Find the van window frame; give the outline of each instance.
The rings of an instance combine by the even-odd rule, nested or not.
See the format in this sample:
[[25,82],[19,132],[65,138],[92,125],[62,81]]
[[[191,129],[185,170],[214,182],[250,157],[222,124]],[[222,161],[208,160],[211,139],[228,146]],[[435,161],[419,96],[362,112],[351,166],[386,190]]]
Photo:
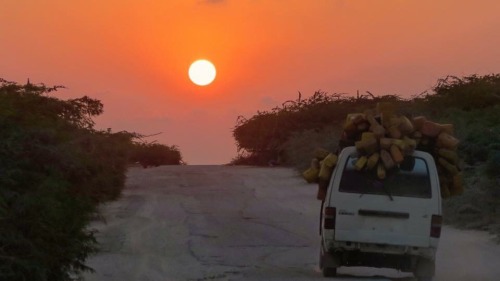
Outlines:
[[[358,171],[353,168],[355,160],[359,158],[359,155],[355,153],[348,156],[343,165],[338,186],[338,192],[364,195],[365,194],[384,196],[399,197],[410,198],[431,199],[433,195],[431,176],[428,162],[424,158],[416,156],[409,156],[414,158],[417,163],[419,161],[425,165],[421,170],[425,172],[425,181],[427,189],[419,194],[415,193],[414,194],[410,193],[398,192],[399,190],[394,189],[393,182],[388,182],[392,185],[386,186],[387,181],[394,180],[398,173],[407,173],[398,167],[396,167],[387,172],[387,179],[379,180],[376,174],[376,168],[371,171]],[[346,171],[350,171],[354,173],[359,173],[356,180],[362,179],[372,183],[368,183],[361,188],[353,189],[342,188],[347,185],[343,185],[344,176]],[[371,184],[373,187],[367,186]],[[350,166],[349,163],[353,163]]]

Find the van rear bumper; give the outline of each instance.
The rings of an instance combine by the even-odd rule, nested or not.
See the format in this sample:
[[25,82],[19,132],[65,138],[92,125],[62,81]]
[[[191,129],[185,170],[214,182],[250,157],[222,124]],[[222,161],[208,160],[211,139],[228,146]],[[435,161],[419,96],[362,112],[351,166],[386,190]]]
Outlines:
[[399,255],[379,253],[368,252],[354,251],[342,251],[330,255],[335,258],[336,263],[337,261],[336,267],[343,266],[363,266],[381,268],[392,268],[406,272],[412,272],[415,270],[419,257],[415,256],[407,255]]
[[430,247],[421,247],[407,246],[384,244],[367,243],[347,241],[331,241],[329,244],[327,241],[327,250],[330,252],[334,252],[338,253],[345,252],[355,252],[377,254],[390,255],[399,256],[397,257],[406,256],[412,256],[421,257],[425,258],[429,260],[435,260],[436,248]]
[[364,243],[359,243],[344,241],[342,242],[332,242],[339,247],[325,247],[322,243],[321,257],[320,262],[323,267],[331,267],[336,268],[342,266],[362,266],[384,268],[392,268],[406,272],[416,272],[420,260],[429,260],[434,264],[436,249],[428,248],[424,248],[416,249],[416,247],[409,247],[389,245],[376,245]]

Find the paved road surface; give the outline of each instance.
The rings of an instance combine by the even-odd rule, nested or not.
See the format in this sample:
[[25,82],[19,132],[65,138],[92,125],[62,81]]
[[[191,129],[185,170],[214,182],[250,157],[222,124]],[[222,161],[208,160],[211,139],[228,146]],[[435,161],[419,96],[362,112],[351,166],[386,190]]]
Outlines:
[[[98,239],[102,246],[102,252],[87,261],[97,272],[84,275],[86,281],[122,280],[167,281],[187,280],[192,281],[215,280],[328,280],[321,276],[317,263],[319,250],[318,217],[320,204],[315,198],[316,186],[307,184],[290,169],[223,166],[165,166],[151,169],[131,168],[128,174],[127,187],[121,199],[103,206],[104,221],[95,222],[92,227],[99,230]],[[500,246],[493,243],[486,233],[444,228],[438,255],[436,280],[468,281],[473,280],[500,280]],[[413,275],[386,269],[356,268],[340,268],[338,280],[394,280],[407,281],[414,280]]]

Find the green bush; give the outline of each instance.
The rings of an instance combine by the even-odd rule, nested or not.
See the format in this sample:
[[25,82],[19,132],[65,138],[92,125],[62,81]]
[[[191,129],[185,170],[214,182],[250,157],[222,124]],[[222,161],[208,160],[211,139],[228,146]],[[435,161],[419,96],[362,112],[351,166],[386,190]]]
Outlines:
[[434,94],[428,96],[427,101],[431,107],[438,108],[448,108],[452,107],[467,111],[486,108],[500,104],[500,74],[491,74],[483,76],[473,75],[463,77],[449,76],[442,79],[439,79],[437,84],[434,88]]
[[336,153],[338,149],[338,144],[341,134],[341,127],[328,126],[320,130],[306,130],[292,134],[292,135],[285,144],[284,147],[286,163],[295,167],[300,171],[303,171],[310,167],[310,160],[315,157],[314,152],[316,148],[323,148],[331,152]]
[[432,93],[425,93],[407,100],[402,99],[395,95],[375,96],[369,93],[355,97],[347,97],[342,95],[317,92],[307,99],[301,99],[300,94],[298,100],[288,101],[269,111],[260,111],[249,119],[239,116],[233,131],[239,154],[265,163],[278,155],[289,154],[288,159],[293,158],[293,150],[286,151],[286,146],[290,147],[290,140],[305,132],[310,131],[318,132],[327,127],[341,128],[347,114],[374,108],[378,102],[392,102],[397,106],[399,113],[409,116],[423,115],[433,120],[445,123],[449,122],[455,124],[455,132],[461,141],[459,152],[469,164],[487,161],[491,146],[500,143],[500,126],[498,122],[500,118],[500,74],[493,74],[483,76],[471,75],[462,78],[451,76],[439,80]]
[[362,112],[367,109],[373,108],[378,102],[390,101],[401,105],[402,110],[406,108],[407,102],[394,95],[388,95],[380,97],[375,97],[371,93],[354,98],[344,96],[340,94],[330,94],[318,91],[306,99],[302,99],[300,94],[298,99],[294,101],[288,101],[270,111],[260,111],[249,119],[241,116],[237,119],[233,132],[240,158],[244,155],[248,160],[253,159],[258,162],[253,164],[265,163],[276,161],[276,159],[285,157],[283,164],[288,164],[287,155],[289,159],[294,152],[285,150],[290,138],[304,131],[314,130],[318,132],[324,130],[325,126],[338,129],[342,127],[347,114],[354,112]]
[[86,97],[64,101],[47,96],[58,88],[32,84],[20,85],[0,79],[0,260],[0,280],[48,280],[52,281],[70,280],[72,275],[83,270],[90,270],[84,263],[87,256],[95,252],[97,248],[94,233],[86,228],[96,208],[96,204],[117,197],[123,187],[128,159],[127,150],[131,146],[132,135],[125,133],[100,132],[94,130],[92,117],[101,113],[103,106],[99,101]]
[[135,143],[131,150],[131,155],[130,162],[135,163],[139,163],[145,168],[152,166],[155,167],[162,165],[179,165],[183,164],[181,153],[176,145],[170,146],[154,143]]

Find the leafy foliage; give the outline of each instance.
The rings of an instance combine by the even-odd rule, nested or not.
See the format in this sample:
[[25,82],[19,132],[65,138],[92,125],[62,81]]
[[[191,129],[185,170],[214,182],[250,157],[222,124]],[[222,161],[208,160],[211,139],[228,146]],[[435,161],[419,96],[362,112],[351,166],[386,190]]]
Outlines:
[[320,130],[306,130],[294,133],[287,141],[284,146],[286,151],[291,153],[287,153],[287,163],[296,167],[299,171],[303,171],[310,167],[311,165],[310,161],[312,157],[311,153],[320,147],[332,151],[337,151],[341,128],[333,126],[327,126]]
[[427,96],[427,100],[430,106],[435,108],[446,107],[451,107],[467,111],[487,108],[496,105],[500,103],[500,74],[493,74],[484,76],[472,75],[463,77],[449,76],[443,79],[438,80],[437,84],[434,88],[434,94]]
[[154,143],[136,142],[131,150],[131,156],[130,161],[133,163],[139,163],[145,168],[152,166],[156,167],[162,165],[178,165],[183,164],[181,153],[176,145],[170,146]]
[[381,101],[391,101],[397,103],[404,103],[405,101],[394,95],[375,97],[370,93],[353,98],[338,94],[333,94],[317,91],[310,97],[306,99],[301,99],[301,93],[296,101],[288,101],[270,111],[260,111],[249,119],[240,116],[237,120],[236,125],[232,131],[237,144],[240,162],[242,158],[255,159],[254,164],[264,164],[278,159],[288,163],[293,151],[286,151],[285,147],[291,136],[299,132],[310,130],[321,131],[326,126],[341,127],[347,114],[353,112],[361,112]]
[[410,116],[425,115],[431,118],[455,124],[457,134],[462,141],[460,150],[464,155],[468,163],[487,160],[489,150],[494,146],[500,146],[500,132],[497,124],[500,119],[499,111],[500,101],[500,75],[492,74],[483,76],[471,75],[462,78],[451,76],[438,80],[433,93],[425,93],[407,100],[403,99],[396,95],[375,96],[370,93],[355,97],[349,97],[339,94],[330,94],[323,92],[316,92],[310,98],[302,99],[300,93],[297,100],[284,102],[280,107],[276,107],[269,111],[260,111],[249,119],[240,116],[237,120],[233,133],[240,155],[254,159],[267,159],[267,161],[260,160],[261,164],[286,154],[284,162],[289,164],[294,152],[285,148],[292,137],[306,131],[312,130],[318,132],[327,127],[341,128],[347,114],[355,112],[362,112],[366,109],[375,107],[378,102],[385,102],[389,101],[397,105],[401,114]]
[[95,207],[88,198],[74,196],[70,193],[78,193],[87,182],[82,174],[86,171],[82,152],[86,148],[78,144],[82,136],[88,136],[89,132],[85,133],[91,125],[90,117],[80,112],[99,113],[99,104],[93,100],[85,98],[80,101],[65,102],[43,95],[57,89],[29,84],[22,86],[2,80],[0,91],[0,159],[0,194],[2,205],[0,244],[0,280],[64,280],[69,278],[68,272],[85,269],[84,258],[95,250],[95,241],[92,233],[84,229]]
[[[93,117],[103,113],[103,106],[100,101],[86,97],[64,101],[47,95],[62,86],[48,87],[42,84],[36,85],[29,83],[22,85],[0,79],[0,280],[48,280],[52,281],[69,280],[83,270],[91,270],[84,263],[86,258],[98,249],[93,231],[86,229],[98,203],[118,198],[124,186],[125,176],[137,134],[125,132],[98,131],[94,129]],[[180,153],[172,146],[166,151],[161,144],[146,147],[157,157],[180,160]]]

